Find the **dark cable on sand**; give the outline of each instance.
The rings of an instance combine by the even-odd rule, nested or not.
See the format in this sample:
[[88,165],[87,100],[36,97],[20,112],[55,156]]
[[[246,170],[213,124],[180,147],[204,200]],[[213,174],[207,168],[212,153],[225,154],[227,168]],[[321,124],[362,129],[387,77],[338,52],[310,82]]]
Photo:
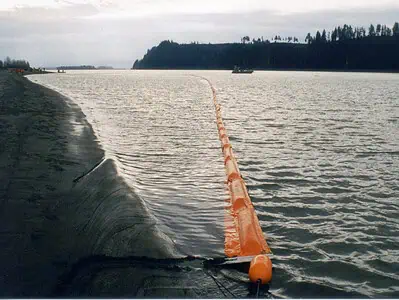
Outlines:
[[205,272],[213,279],[220,290],[224,295],[227,299],[227,296],[220,287],[222,287],[234,298],[238,298],[227,288],[214,276],[209,272]]

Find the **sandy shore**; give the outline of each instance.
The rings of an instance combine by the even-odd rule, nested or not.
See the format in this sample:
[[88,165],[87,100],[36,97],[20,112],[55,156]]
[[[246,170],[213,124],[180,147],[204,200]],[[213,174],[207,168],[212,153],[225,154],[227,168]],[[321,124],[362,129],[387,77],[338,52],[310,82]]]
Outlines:
[[172,242],[157,229],[154,221],[139,198],[124,182],[118,175],[113,160],[104,159],[104,154],[90,126],[78,106],[68,99],[53,91],[35,84],[21,76],[0,72],[0,225],[0,297],[40,297],[53,296],[62,275],[78,260],[93,255],[105,255],[117,257],[131,256],[170,257],[177,255]]

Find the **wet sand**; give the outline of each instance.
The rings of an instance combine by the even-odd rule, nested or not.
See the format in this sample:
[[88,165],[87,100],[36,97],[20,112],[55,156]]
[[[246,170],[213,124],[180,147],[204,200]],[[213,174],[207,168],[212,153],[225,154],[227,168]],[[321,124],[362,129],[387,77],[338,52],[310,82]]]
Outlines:
[[[175,257],[179,255],[170,239],[161,233],[141,200],[124,182],[118,174],[113,161],[104,157],[104,153],[84,115],[76,104],[62,95],[33,83],[21,76],[0,72],[0,247],[0,297],[39,297],[56,296],[60,281],[76,262],[94,255],[103,255],[115,257],[136,256],[144,256],[156,258]],[[83,295],[78,291],[74,290],[73,295]]]

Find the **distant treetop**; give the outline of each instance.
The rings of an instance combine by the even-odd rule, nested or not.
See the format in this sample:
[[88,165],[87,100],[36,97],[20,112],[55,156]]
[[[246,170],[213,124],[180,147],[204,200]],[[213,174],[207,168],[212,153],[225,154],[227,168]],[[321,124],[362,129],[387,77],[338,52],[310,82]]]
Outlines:
[[4,61],[1,61],[0,59],[0,68],[7,68],[24,69],[26,70],[30,68],[30,65],[28,61],[20,59],[11,59],[11,58],[7,56]]

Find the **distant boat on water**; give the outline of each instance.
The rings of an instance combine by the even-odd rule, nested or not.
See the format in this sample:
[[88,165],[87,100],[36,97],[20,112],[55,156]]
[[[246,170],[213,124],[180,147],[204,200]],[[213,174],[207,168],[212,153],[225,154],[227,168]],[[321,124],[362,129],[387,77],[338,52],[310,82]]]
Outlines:
[[242,69],[236,66],[235,66],[232,72],[234,74],[252,74],[253,72],[253,70],[251,69]]

